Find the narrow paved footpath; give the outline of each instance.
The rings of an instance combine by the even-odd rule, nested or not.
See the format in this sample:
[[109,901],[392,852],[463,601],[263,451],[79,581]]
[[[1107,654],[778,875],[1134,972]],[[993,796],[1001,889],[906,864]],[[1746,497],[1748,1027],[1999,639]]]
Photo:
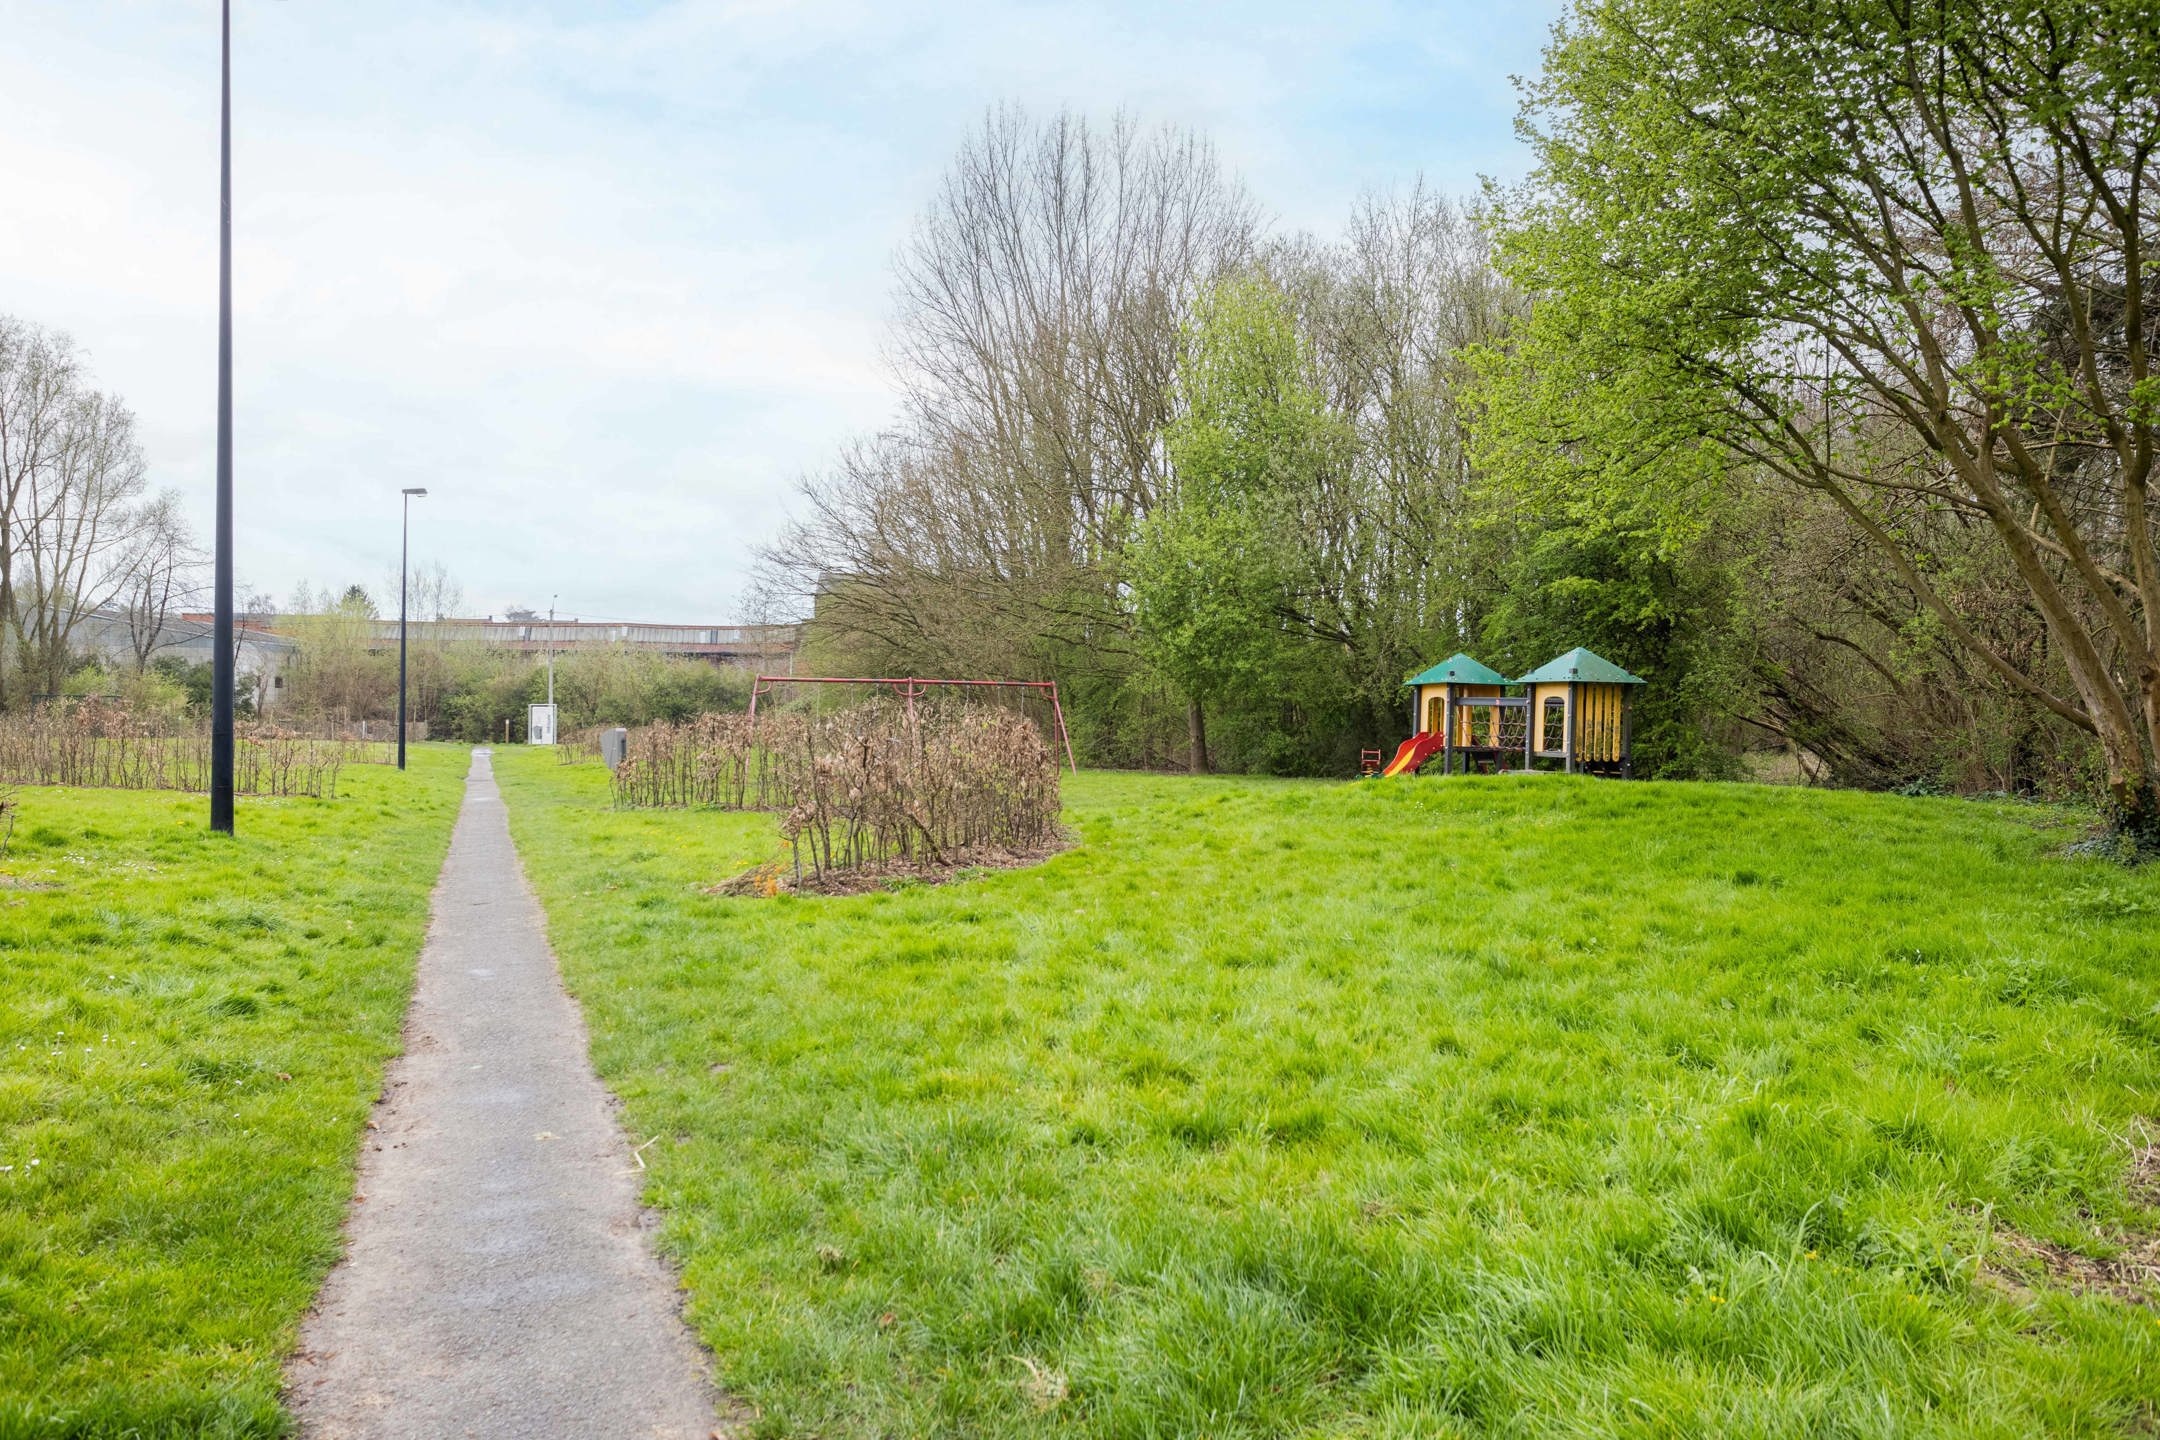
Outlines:
[[720,1427],[703,1357],[678,1317],[675,1282],[644,1244],[632,1151],[590,1066],[580,1014],[562,988],[537,904],[519,866],[487,750],[478,750],[436,895],[402,1059],[393,1065],[365,1147],[345,1258],[329,1278],[288,1373],[288,1397],[309,1436],[324,1440],[448,1440],[464,1436],[509,1440],[705,1440]]

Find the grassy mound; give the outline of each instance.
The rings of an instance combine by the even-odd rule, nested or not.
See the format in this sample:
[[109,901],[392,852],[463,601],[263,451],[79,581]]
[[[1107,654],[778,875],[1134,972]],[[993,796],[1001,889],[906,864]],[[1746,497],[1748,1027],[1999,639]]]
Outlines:
[[0,1436],[247,1436],[285,1433],[279,1370],[303,1311],[336,1256],[362,1126],[399,1032],[434,878],[446,848],[467,760],[462,749],[420,747],[406,776],[381,765],[348,768],[336,800],[242,799],[236,840],[210,837],[203,797],[163,793],[26,789],[0,892]]
[[[692,1309],[730,1384],[774,1435],[1993,1435],[2142,1433],[2160,1390],[2160,1328],[2130,1265],[2160,1219],[2132,1189],[2160,1079],[2160,875],[2060,857],[2071,819],[2031,808],[1849,794],[1518,778],[1329,784],[1084,775],[1067,792],[1080,845],[1036,869],[858,898],[726,899],[707,889],[775,852],[763,816],[609,812],[603,772],[512,754],[500,767],[515,829],[608,1081],[627,1102]],[[2086,1284],[2047,1258],[2072,1252],[2124,1283]]]

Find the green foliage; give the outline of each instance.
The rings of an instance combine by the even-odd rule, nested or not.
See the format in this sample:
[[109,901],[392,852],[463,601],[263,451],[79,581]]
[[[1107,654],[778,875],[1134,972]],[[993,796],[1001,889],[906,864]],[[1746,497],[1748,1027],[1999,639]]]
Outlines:
[[1472,433],[1480,471],[1475,494],[1493,582],[1481,616],[1479,637],[1505,672],[1520,673],[1580,644],[1645,678],[1634,728],[1637,774],[1665,778],[1731,778],[1737,767],[1726,727],[1748,698],[1749,582],[1734,558],[1733,535],[1746,530],[1728,478],[1729,460],[1687,426],[1679,410],[1654,398],[1671,378],[1618,363],[1571,328],[1566,306],[1543,303],[1511,335],[1469,356],[1479,420]]
[[[1708,0],[1580,0],[1555,29],[1543,73],[1527,86],[1522,128],[1538,159],[1527,184],[1492,196],[1501,267],[1539,301],[1502,356],[1488,356],[1487,466],[1506,481],[1595,502],[1683,549],[1721,509],[1729,481],[1778,482],[1818,497],[1850,528],[1893,603],[1868,615],[1880,629],[1917,610],[2031,710],[2083,718],[2105,752],[2114,802],[2160,826],[2151,628],[2099,565],[2134,567],[2117,520],[2146,486],[2154,441],[2137,380],[2151,338],[2121,279],[2153,245],[2150,201],[2160,49],[2151,5],[2110,0],[2030,0],[2006,6],[1889,3],[1730,5]],[[1843,715],[1802,717],[1858,771],[1900,763]],[[1973,594],[1963,559],[1990,561],[2009,578],[1993,592]],[[1773,664],[1769,679],[1787,704],[1809,681]],[[2035,646],[2008,612],[2039,616],[2049,639]]]
[[[129,665],[111,666],[97,662],[82,665],[69,675],[62,694],[74,698],[92,697],[117,699],[133,716],[176,723],[193,714],[208,712],[210,685],[208,664],[192,668],[176,657],[163,657],[139,673]],[[203,709],[198,713],[194,708],[198,687],[190,684],[190,669],[202,671],[199,691]],[[243,691],[237,710],[246,715],[253,715],[252,697]]]
[[209,836],[201,796],[25,788],[0,892],[0,1436],[272,1437],[290,1431],[277,1399],[299,1319],[337,1255],[362,1126],[398,1040],[431,888],[456,814],[463,755],[419,746],[406,773],[378,765],[349,769],[337,800],[242,801],[236,838]]
[[2160,1335],[2147,1309],[2065,1284],[2003,1236],[2010,1229],[2098,1260],[2148,1242],[2160,1215],[2126,1195],[2127,1148],[2160,1080],[2159,984],[2137,941],[2160,899],[2155,875],[2055,857],[2078,817],[2042,808],[1754,787],[1509,778],[1326,785],[1083,774],[1066,791],[1080,846],[1039,868],[840,901],[721,899],[706,887],[778,853],[761,816],[609,811],[603,770],[510,754],[499,765],[512,823],[605,1077],[644,1136],[649,1190],[724,1384],[757,1408],[759,1435],[1065,1436],[2132,1435],[2149,1422]]
[[500,742],[507,736],[521,735],[527,720],[527,705],[545,702],[544,676],[521,657],[518,663],[478,665],[452,683],[440,699],[438,711],[447,738],[474,743]]
[[1308,369],[1288,297],[1269,278],[1255,273],[1219,282],[1196,309],[1180,373],[1181,412],[1167,432],[1178,504],[1214,509],[1289,497],[1315,486],[1326,469],[1340,460],[1341,427],[1307,377]]
[[1123,556],[1124,571],[1142,654],[1190,702],[1231,718],[1245,768],[1304,768],[1315,758],[1312,736],[1292,733],[1299,714],[1324,713],[1341,723],[1346,707],[1343,636],[1317,625],[1312,600],[1321,583],[1310,518],[1332,475],[1348,463],[1351,435],[1312,383],[1288,297],[1265,275],[1245,275],[1220,282],[1196,309],[1179,378],[1183,408],[1164,436],[1174,483],[1139,525]]
[[[1515,674],[1585,644],[1652,680],[1636,727],[1640,773],[1698,779],[1734,773],[1726,720],[1744,692],[1742,587],[1714,549],[1723,461],[1696,438],[1671,442],[1662,458],[1631,457],[1624,476],[1593,481],[1580,467],[1610,459],[1605,447],[1555,448],[1544,373],[1518,365],[1515,349],[1498,345],[1468,357],[1477,469],[1467,480],[1440,543],[1465,579],[1428,626],[1405,598],[1431,584],[1399,563],[1366,581],[1407,592],[1364,597],[1331,576],[1344,548],[1367,543],[1372,522],[1330,525],[1329,510],[1378,500],[1346,476],[1371,462],[1312,382],[1289,299],[1264,276],[1224,282],[1199,309],[1180,386],[1187,406],[1166,437],[1178,486],[1140,527],[1124,558],[1143,652],[1179,692],[1205,701],[1215,748],[1232,768],[1297,773],[1348,771],[1358,744],[1389,744],[1403,733],[1401,674],[1464,644]],[[1579,398],[1633,418],[1644,406],[1593,386]]]
[[1634,774],[1646,778],[1733,779],[1737,769],[1721,728],[1744,694],[1742,584],[1702,541],[1671,550],[1643,530],[1560,514],[1509,528],[1494,562],[1494,590],[1482,624],[1483,653],[1506,674],[1520,674],[1579,644],[1609,658],[1648,682],[1634,703]]
[[[186,712],[194,715],[209,714],[213,704],[214,667],[209,661],[190,662],[179,656],[166,655],[152,660],[147,669],[179,692]],[[236,698],[236,708],[243,708],[252,715],[254,702],[252,693],[244,692]]]
[[[279,704],[291,715],[345,722],[395,717],[398,657],[395,647],[381,644],[373,606],[359,586],[352,586],[337,604],[319,613],[280,616],[278,630],[297,643],[297,650],[284,667],[286,686]],[[424,658],[413,668],[424,673],[430,667]]]
[[[625,649],[566,651],[555,656],[555,694],[562,733],[598,725],[636,726],[659,721],[680,722],[708,712],[746,709],[751,680],[743,669]],[[474,742],[501,741],[507,720],[513,740],[523,738],[530,705],[547,702],[546,667],[531,656],[482,653],[473,656],[447,678],[437,712],[449,737]]]
[[[625,649],[569,651],[556,657],[556,695],[564,725],[573,728],[597,724],[639,725],[659,720],[679,722],[710,711],[746,709],[751,680],[743,669]],[[545,699],[544,675],[539,678],[532,698],[537,702]]]
[[1160,672],[1195,703],[1240,703],[1263,696],[1280,679],[1282,640],[1277,604],[1282,590],[1277,540],[1259,504],[1237,500],[1216,504],[1185,501],[1149,516],[1125,558],[1143,649]]
[[1296,523],[1303,501],[1337,457],[1343,431],[1305,377],[1296,328],[1286,297],[1262,276],[1226,279],[1197,307],[1179,383],[1184,408],[1165,436],[1174,478],[1173,488],[1145,518],[1126,554],[1127,576],[1143,650],[1157,668],[1191,699],[1204,705],[1250,703],[1281,690],[1293,660],[1285,650],[1302,642],[1285,627],[1294,622],[1303,561]]

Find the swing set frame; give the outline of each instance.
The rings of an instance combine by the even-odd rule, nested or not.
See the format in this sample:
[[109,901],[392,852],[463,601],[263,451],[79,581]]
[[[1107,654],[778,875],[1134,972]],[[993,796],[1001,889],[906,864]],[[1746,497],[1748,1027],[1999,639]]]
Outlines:
[[748,710],[748,719],[753,731],[756,723],[759,697],[781,684],[862,685],[895,688],[902,699],[909,717],[913,718],[915,701],[932,687],[1024,689],[1046,693],[1052,707],[1058,741],[1065,751],[1071,772],[1077,776],[1077,765],[1062,709],[1057,682],[909,677],[843,677],[755,674]]

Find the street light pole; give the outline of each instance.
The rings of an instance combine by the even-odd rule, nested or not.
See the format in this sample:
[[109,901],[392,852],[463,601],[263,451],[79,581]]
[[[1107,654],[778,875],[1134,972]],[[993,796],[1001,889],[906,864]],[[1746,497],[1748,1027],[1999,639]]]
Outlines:
[[234,831],[234,704],[236,677],[234,624],[231,258],[231,2],[223,0],[221,39],[221,157],[219,323],[213,647],[213,703],[210,788],[210,829],[229,835]]
[[397,736],[397,765],[402,772],[406,767],[407,717],[407,639],[409,528],[410,498],[428,495],[425,488],[415,487],[402,489],[400,585],[400,631]]

